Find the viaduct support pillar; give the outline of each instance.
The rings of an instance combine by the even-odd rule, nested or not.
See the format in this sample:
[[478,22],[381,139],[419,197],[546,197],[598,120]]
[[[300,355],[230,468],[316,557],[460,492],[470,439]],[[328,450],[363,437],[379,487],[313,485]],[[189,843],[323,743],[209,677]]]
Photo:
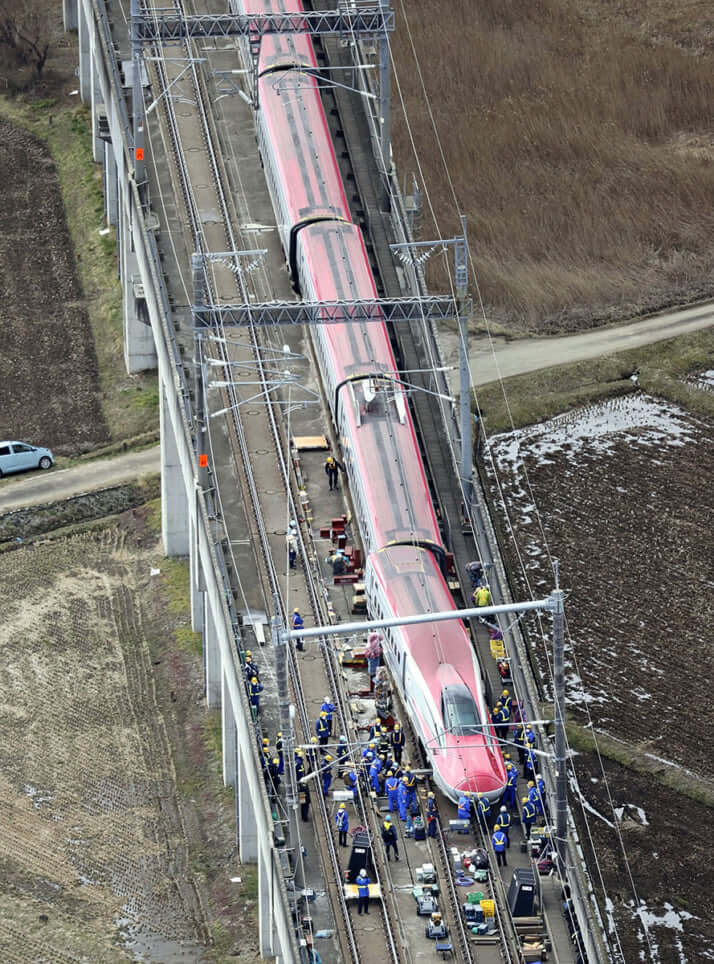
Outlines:
[[174,432],[168,408],[169,404],[164,386],[160,386],[161,484],[162,535],[165,555],[170,556],[187,556],[189,552],[189,514],[182,469],[180,464]]
[[203,637],[203,653],[205,688],[206,702],[209,707],[217,707],[221,705],[222,685],[222,667],[218,636],[213,613],[209,604],[205,609],[205,621]]
[[253,765],[250,749],[239,744],[238,749],[238,772],[237,776],[238,806],[238,831],[240,859],[242,863],[256,863],[258,856],[258,838],[256,817],[250,797],[250,791],[248,777],[249,770]]
[[65,31],[78,30],[78,4],[79,0],[63,0],[63,23]]
[[91,62],[89,28],[86,16],[86,10],[81,0],[77,0],[78,10],[78,35],[79,57],[79,88],[81,101],[85,104],[91,101],[91,74],[92,66]]
[[226,680],[226,672],[225,669],[221,676],[222,692],[221,696],[222,708],[222,742],[223,778],[224,786],[235,786],[237,774],[237,756],[238,752],[237,737],[237,731],[233,709]]
[[118,173],[113,150],[112,143],[104,141],[104,185],[105,211],[107,224],[116,226],[119,222],[118,197]]
[[[122,285],[122,291],[125,365],[129,374],[156,368],[156,356],[151,325],[140,314],[138,302],[142,299],[141,278],[132,235],[131,213],[126,199],[121,191],[120,204],[120,274]],[[186,550],[181,554],[188,554]]]
[[197,521],[199,510],[198,488],[195,490],[194,510],[190,520],[190,591],[191,613],[191,624],[193,632],[201,632],[204,624],[204,617],[205,599],[203,579],[201,568],[199,538]]
[[105,113],[104,102],[99,79],[94,61],[96,54],[92,50],[92,63],[90,76],[91,82],[91,123],[92,129],[91,136],[92,140],[93,160],[97,163],[104,163],[104,142],[99,136],[99,113]]
[[270,850],[265,847],[261,847],[259,855],[258,868],[259,914],[259,932],[261,956],[270,959],[273,955],[273,909],[274,889],[273,872],[274,866],[270,856]]

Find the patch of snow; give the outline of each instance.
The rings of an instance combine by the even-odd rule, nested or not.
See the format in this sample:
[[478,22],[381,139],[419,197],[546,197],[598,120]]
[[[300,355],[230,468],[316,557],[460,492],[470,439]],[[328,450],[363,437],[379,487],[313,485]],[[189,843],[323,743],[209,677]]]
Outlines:
[[687,381],[691,384],[706,391],[714,390],[714,370],[711,369],[690,377]]
[[649,822],[647,819],[645,811],[640,807],[636,805],[627,803],[622,806],[614,808],[614,812],[617,819],[621,822],[626,810],[634,810],[642,826],[649,826]]
[[493,436],[489,443],[495,459],[502,469],[510,468],[515,471],[522,458],[526,455],[536,458],[540,464],[553,464],[548,457],[564,452],[572,463],[576,463],[576,457],[584,452],[595,455],[610,454],[623,435],[633,444],[661,447],[666,445],[680,447],[693,440],[698,423],[687,412],[675,405],[663,402],[646,395],[628,395],[557,416],[548,421],[511,432]]
[[[640,901],[639,906],[635,907],[633,903],[629,905],[632,909],[633,915],[641,920],[645,932],[639,935],[640,940],[646,940],[649,952],[649,959],[653,961],[659,961],[659,944],[654,941],[651,931],[653,927],[664,927],[679,934],[683,933],[683,922],[698,918],[685,910],[676,911],[671,903],[665,902],[663,914],[658,915],[651,911],[644,902]],[[687,964],[688,960],[684,952],[682,943],[678,936],[673,939],[674,945],[678,952],[680,964]]]
[[571,776],[569,776],[569,783],[571,791],[577,798],[582,808],[597,817],[612,829],[615,829],[615,824],[609,820],[588,802],[582,793],[576,780]]

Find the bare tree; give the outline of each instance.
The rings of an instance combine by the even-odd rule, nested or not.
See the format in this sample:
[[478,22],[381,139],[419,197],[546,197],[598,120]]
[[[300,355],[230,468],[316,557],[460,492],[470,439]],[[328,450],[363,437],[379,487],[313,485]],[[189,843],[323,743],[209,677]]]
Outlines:
[[3,52],[5,60],[19,67],[26,66],[31,68],[33,81],[40,80],[49,55],[51,33],[50,10],[51,4],[46,0],[0,0],[0,48]]

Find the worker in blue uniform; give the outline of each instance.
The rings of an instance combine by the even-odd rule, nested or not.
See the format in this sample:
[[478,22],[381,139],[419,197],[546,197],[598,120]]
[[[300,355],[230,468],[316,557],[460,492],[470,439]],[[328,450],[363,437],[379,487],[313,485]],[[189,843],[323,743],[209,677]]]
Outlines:
[[409,792],[406,785],[406,776],[399,782],[398,789],[397,798],[399,814],[402,821],[406,821],[408,813],[408,806]]
[[360,755],[363,766],[365,765],[365,760],[366,762],[367,770],[376,755],[376,742],[369,742],[367,746],[363,747]]
[[282,775],[284,771],[284,763],[283,746],[282,733],[278,732],[276,736],[275,748],[279,761],[279,775],[283,776]]
[[525,743],[524,724],[518,723],[514,729],[512,738],[517,747],[519,756],[519,761],[520,765],[524,765],[525,753]]
[[358,779],[356,771],[354,769],[350,769],[345,772],[344,781],[347,789],[352,791],[356,795],[358,783]]
[[373,744],[376,749],[376,744],[379,738],[382,726],[380,717],[377,717],[370,727],[368,735],[368,739],[371,745]]
[[305,764],[303,751],[299,749],[295,751],[294,759],[295,763],[296,778],[299,782],[305,775]]
[[517,786],[518,772],[514,764],[509,761],[506,764],[506,769],[507,781],[502,800],[502,803],[509,809],[515,809],[517,805]]
[[390,769],[387,774],[385,781],[385,790],[387,794],[389,812],[392,812],[398,808],[398,790],[400,781]]
[[329,740],[329,732],[326,715],[325,711],[321,711],[315,723],[315,732],[321,747],[325,746]]
[[331,766],[332,758],[329,754],[324,757],[324,761],[322,769],[322,790],[324,798],[328,796],[332,779],[332,768]]
[[526,839],[530,837],[531,828],[536,818],[536,813],[534,804],[530,801],[528,797],[524,796],[521,801],[522,805],[521,819]]
[[278,770],[279,762],[277,757],[274,757],[268,764],[268,771],[273,790],[277,794],[281,782]]
[[356,882],[358,897],[358,914],[369,914],[369,886],[371,882],[364,868],[359,873]]
[[381,834],[383,841],[385,845],[387,860],[390,861],[390,849],[394,849],[395,860],[399,862],[399,857],[397,845],[397,837],[396,828],[391,824],[391,819],[388,815],[383,823]]
[[535,776],[537,764],[534,751],[531,749],[527,749],[525,755],[523,770],[523,778],[530,781]]
[[490,826],[491,812],[491,807],[488,798],[479,792],[477,802],[477,815],[485,833],[488,832]]
[[310,771],[318,769],[318,740],[317,736],[312,736],[310,742],[310,747],[307,751],[307,761]]
[[499,826],[494,832],[491,839],[493,848],[496,854],[497,862],[497,866],[507,866],[506,852],[507,844],[507,836]]
[[539,793],[534,780],[529,780],[527,785],[529,801],[535,806],[536,816],[538,816],[539,802]]
[[434,792],[429,791],[427,799],[426,817],[427,825],[427,835],[430,837],[436,837],[438,826],[438,814]]
[[[293,630],[300,630],[304,628],[304,620],[300,613],[299,609],[295,608],[293,611],[291,618],[291,626]],[[304,651],[304,646],[302,638],[296,641],[296,649],[299,651]]]
[[526,725],[524,732],[525,746],[527,751],[528,748],[533,749],[537,749],[537,739],[535,733],[530,725]]
[[335,821],[338,834],[338,838],[339,846],[347,847],[347,834],[349,827],[349,817],[344,803],[341,803],[335,816]]
[[499,732],[503,739],[507,741],[510,725],[510,708],[505,704],[499,700],[497,704],[497,708],[499,713]]
[[535,781],[538,792],[538,797],[536,805],[537,816],[548,817],[548,812],[546,800],[546,787],[544,779],[540,774],[536,774]]
[[248,650],[245,654],[244,672],[246,681],[250,681],[254,675],[257,679],[260,679],[259,672],[257,665],[254,661],[252,652]]
[[377,794],[379,794],[381,789],[380,784],[380,774],[382,767],[382,761],[378,756],[371,764],[369,772],[369,778],[371,789]]
[[459,820],[471,820],[471,801],[469,791],[465,791],[461,793],[458,802],[457,816]]
[[404,779],[408,794],[407,807],[410,809],[415,806],[417,802],[416,793],[416,777],[412,772],[410,767],[406,767],[405,772]]
[[507,689],[504,689],[501,694],[500,701],[507,710],[510,718],[513,712],[513,701]]
[[405,743],[405,735],[398,720],[394,725],[394,727],[390,736],[390,741],[394,758],[397,763],[401,763],[402,755]]
[[250,702],[255,712],[256,716],[258,716],[260,712],[260,694],[263,690],[263,686],[259,681],[257,677],[252,677],[250,681]]
[[494,829],[501,829],[506,834],[507,842],[507,847],[510,847],[510,831],[512,824],[512,820],[511,815],[505,806],[501,806],[495,822]]
[[347,764],[349,759],[349,746],[345,735],[341,734],[339,738],[337,749],[337,760],[338,776],[341,776],[343,771]]
[[328,732],[329,736],[332,736],[333,714],[335,711],[335,705],[330,701],[329,697],[325,697],[321,706],[321,712],[326,712],[326,719],[328,727]]

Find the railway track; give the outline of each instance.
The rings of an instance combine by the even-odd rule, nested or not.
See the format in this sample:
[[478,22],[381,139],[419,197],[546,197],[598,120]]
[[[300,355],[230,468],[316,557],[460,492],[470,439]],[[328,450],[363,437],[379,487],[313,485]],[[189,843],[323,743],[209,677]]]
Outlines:
[[[320,837],[323,861],[334,886],[330,894],[346,959],[365,962],[390,960],[397,962],[407,959],[400,952],[392,922],[393,911],[389,906],[389,887],[382,886],[384,895],[380,902],[385,940],[375,942],[373,934],[366,940],[355,932],[341,885],[342,873],[333,839],[331,821],[325,800],[317,793],[316,807],[323,831]],[[227,401],[232,407],[230,430],[246,504],[251,507],[248,522],[255,546],[259,546],[262,565],[258,567],[266,598],[277,598],[283,620],[286,616],[280,583],[261,506],[258,485],[252,468],[248,436],[234,388],[226,387]],[[201,77],[193,64],[191,70],[197,113],[200,119],[218,205],[223,217],[225,240],[224,250],[234,251],[239,248],[233,233],[231,213]],[[195,250],[209,252],[191,182],[189,167],[182,145],[180,127],[171,101],[167,100],[164,111],[174,152],[174,161],[189,221],[191,239]],[[258,432],[264,438],[266,428],[273,442],[277,462],[293,516],[298,517],[298,503],[291,482],[290,468],[284,456],[285,444],[281,426],[270,405],[257,417],[262,424]],[[215,298],[249,301],[249,294],[240,276],[240,266],[236,263],[230,280],[207,276],[206,283]],[[305,739],[312,729],[296,655],[292,651],[289,655],[289,668],[295,702]],[[327,619],[327,612],[321,587],[311,573],[304,536],[300,534],[300,548],[305,564],[314,618]],[[251,330],[252,352],[241,352],[241,360],[252,362],[267,391],[268,379],[257,333]],[[339,701],[341,725],[346,729],[346,716],[340,699],[341,687],[331,659],[326,653],[324,664],[326,684]],[[237,360],[233,351],[229,354],[226,343],[214,343],[215,357],[229,366]],[[156,70],[161,88],[165,90],[173,80],[164,63],[157,58]],[[361,799],[358,804],[365,824],[370,822],[368,811]],[[194,58],[195,52],[187,45],[187,55]],[[183,12],[181,3],[175,3],[176,12]],[[377,867],[376,881],[382,883]]]
[[[251,452],[255,438],[271,438],[275,467],[286,496],[290,518],[299,518],[301,506],[284,428],[271,405],[257,406],[245,420],[235,386],[223,387],[225,407],[230,407],[229,432],[245,506],[250,537],[260,562],[256,568],[265,599],[275,599],[283,621],[287,616],[282,580],[275,562],[271,535],[263,512],[260,481],[256,478]],[[377,845],[373,847],[375,876],[383,894],[379,902],[383,940],[360,933],[352,920],[342,886],[343,872],[334,842],[331,815],[321,793],[314,794],[320,832],[318,837],[325,878],[333,884],[330,895],[342,952],[349,960],[367,963],[389,960],[396,962],[412,960],[409,943],[400,924],[393,877],[378,845],[380,816],[362,790],[355,801],[357,816]],[[187,55],[193,59],[190,70],[195,102],[195,119],[199,122],[223,231],[222,250],[235,251],[242,247],[233,230],[234,216],[203,78],[195,62],[200,52],[187,45]],[[190,239],[193,249],[207,254],[216,249],[215,238],[207,238],[191,177],[190,165],[182,144],[182,121],[177,117],[172,99],[165,98],[163,113],[170,135],[176,172],[188,218]],[[464,924],[451,869],[446,837],[440,832],[434,843],[440,880],[449,906],[446,916],[458,960],[474,961],[474,950]],[[332,648],[325,643],[320,646],[323,658],[320,679],[310,679],[310,689],[321,687],[335,698],[340,729],[354,745],[359,739],[349,708],[349,696]],[[215,300],[270,300],[271,291],[249,291],[239,263],[207,269],[205,283]],[[299,528],[299,547],[313,619],[324,625],[332,618],[323,581],[315,571],[316,549],[304,527]],[[258,331],[249,333],[249,347],[229,347],[227,339],[210,343],[210,358],[228,367],[240,361],[253,365],[267,393],[270,377]],[[313,732],[310,702],[296,653],[288,652],[288,668],[299,728],[306,743]],[[503,950],[501,960],[512,961],[503,916],[504,894],[493,893],[499,908],[498,923]],[[154,66],[160,87],[165,91],[179,72],[157,58]],[[443,813],[454,807],[442,801]],[[176,11],[183,12],[183,4],[175,2]],[[498,873],[491,874],[503,890]]]

